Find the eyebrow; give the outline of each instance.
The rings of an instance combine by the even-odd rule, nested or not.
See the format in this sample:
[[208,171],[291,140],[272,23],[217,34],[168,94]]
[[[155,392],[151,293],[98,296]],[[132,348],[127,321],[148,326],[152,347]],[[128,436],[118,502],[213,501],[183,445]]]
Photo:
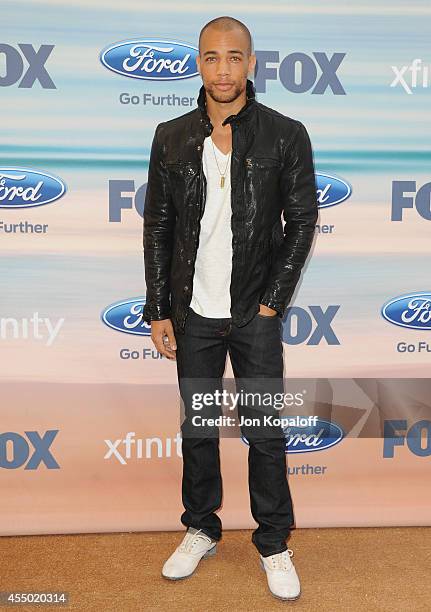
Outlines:
[[[241,50],[237,49],[231,49],[233,50],[228,50],[228,53],[234,53],[242,55],[244,55],[244,54]],[[219,52],[216,50],[211,50],[204,52],[203,56],[205,56],[211,54],[216,54]]]

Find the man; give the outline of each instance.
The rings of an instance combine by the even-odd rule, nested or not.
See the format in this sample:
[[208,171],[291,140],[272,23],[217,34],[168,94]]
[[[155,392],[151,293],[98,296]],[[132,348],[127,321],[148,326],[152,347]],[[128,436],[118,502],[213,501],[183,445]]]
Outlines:
[[[221,535],[221,522],[216,512],[222,501],[218,427],[196,427],[191,422],[195,412],[191,399],[196,391],[220,391],[228,351],[236,381],[246,381],[246,387],[263,383],[280,390],[283,380],[282,318],[291,299],[312,244],[318,212],[312,149],[305,125],[258,102],[249,75],[254,73],[256,60],[249,31],[243,23],[226,15],[208,22],[200,32],[197,65],[203,82],[195,110],[157,125],[152,145],[144,213],[144,249],[147,296],[142,319],[151,323],[153,341],[158,351],[176,362],[181,397],[184,403],[186,417],[181,426],[183,463],[182,498],[185,509],[180,521],[188,528],[181,543],[165,563],[161,575],[174,580],[191,576],[201,559],[213,555]],[[242,432],[249,445],[249,484],[251,511],[259,527],[251,534],[272,594],[282,599],[298,599],[301,585],[285,541],[294,523],[292,502],[286,474],[285,440],[281,428],[243,427]],[[214,416],[220,413],[213,405],[199,412],[200,416]],[[244,404],[237,407],[245,417],[257,412]]]

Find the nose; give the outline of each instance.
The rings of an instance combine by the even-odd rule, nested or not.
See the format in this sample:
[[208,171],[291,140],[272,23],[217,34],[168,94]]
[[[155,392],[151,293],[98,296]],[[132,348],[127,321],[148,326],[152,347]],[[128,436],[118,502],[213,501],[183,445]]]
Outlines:
[[219,76],[228,75],[230,74],[230,67],[229,63],[227,59],[220,59],[220,60],[218,64],[218,69],[217,71]]

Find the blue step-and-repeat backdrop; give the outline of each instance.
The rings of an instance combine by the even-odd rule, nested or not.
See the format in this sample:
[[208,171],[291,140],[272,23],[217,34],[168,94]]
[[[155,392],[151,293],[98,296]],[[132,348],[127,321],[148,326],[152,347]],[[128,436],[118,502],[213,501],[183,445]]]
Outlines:
[[[207,21],[225,13],[243,21],[252,32],[258,67],[253,77],[258,101],[305,123],[313,143],[320,213],[315,240],[304,273],[283,322],[286,379],[291,387],[315,384],[308,399],[327,407],[340,435],[325,441],[324,419],[286,448],[298,526],[430,524],[430,494],[423,484],[430,475],[431,437],[428,378],[431,370],[431,279],[430,274],[431,182],[430,123],[431,61],[428,29],[431,7],[428,1],[265,2],[253,0],[217,4],[217,13],[199,1],[157,3],[135,0],[2,0],[0,58],[0,230],[2,290],[0,294],[1,408],[0,447],[0,534],[163,529],[179,529],[181,462],[176,364],[160,356],[152,345],[149,327],[140,320],[145,291],[142,245],[142,219],[151,142],[156,124],[194,109],[202,82],[195,66],[199,31]],[[253,527],[246,480],[247,447],[240,438],[222,438],[225,500],[221,514],[226,527]],[[168,80],[156,68],[165,59],[175,60]]]

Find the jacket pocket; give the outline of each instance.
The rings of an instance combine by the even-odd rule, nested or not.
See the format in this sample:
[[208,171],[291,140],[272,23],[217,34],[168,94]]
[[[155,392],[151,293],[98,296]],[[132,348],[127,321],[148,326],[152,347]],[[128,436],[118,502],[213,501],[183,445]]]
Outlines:
[[175,207],[179,212],[187,208],[198,200],[199,188],[199,180],[200,170],[199,165],[195,162],[187,161],[171,160],[165,162],[167,171],[167,175]]
[[194,162],[174,160],[175,161],[166,161],[165,164],[167,169],[170,174],[174,176],[179,175],[185,177],[193,176],[199,172],[199,166]]
[[246,168],[254,168],[258,170],[261,169],[281,168],[281,161],[274,157],[249,156],[245,158],[244,163]]

